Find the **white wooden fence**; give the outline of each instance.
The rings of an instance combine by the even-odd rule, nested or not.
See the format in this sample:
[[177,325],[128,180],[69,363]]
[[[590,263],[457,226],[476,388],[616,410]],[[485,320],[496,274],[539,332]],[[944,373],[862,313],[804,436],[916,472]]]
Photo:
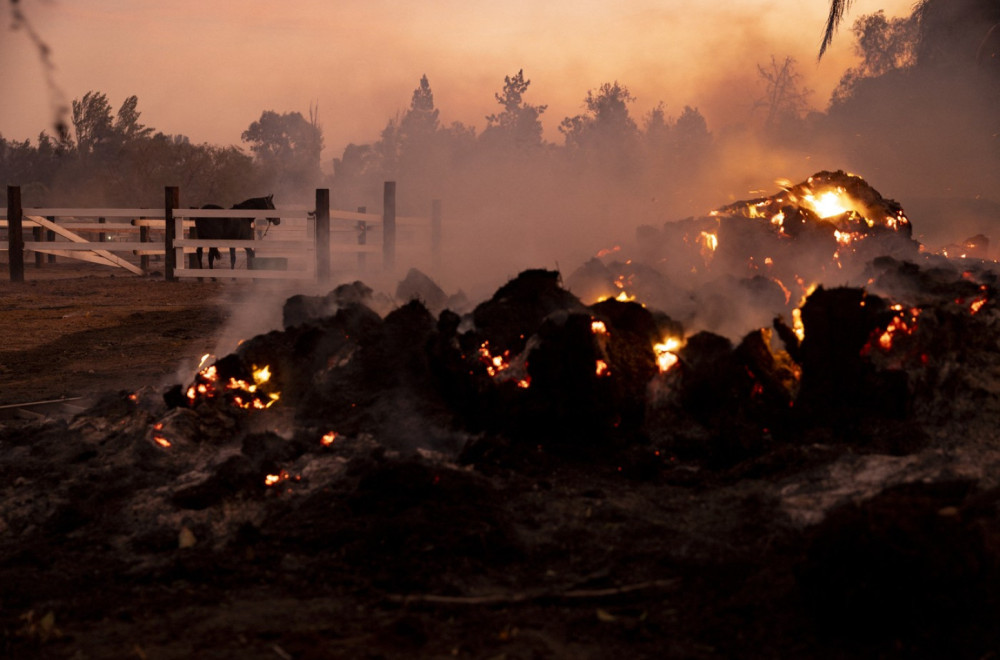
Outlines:
[[[166,187],[164,209],[70,208],[22,208],[19,187],[8,186],[7,216],[0,217],[0,229],[7,229],[7,241],[0,241],[0,251],[7,249],[11,281],[24,281],[24,251],[35,252],[35,265],[41,267],[46,258],[67,257],[127,269],[140,275],[151,271],[150,258],[162,257],[165,279],[207,276],[192,257],[198,249],[218,248],[224,254],[216,269],[224,269],[227,278],[328,280],[332,254],[357,254],[357,270],[365,269],[368,255],[381,253],[383,269],[394,268],[397,227],[429,235],[429,247],[434,259],[439,257],[441,230],[440,201],[434,200],[429,217],[395,215],[395,183],[385,182],[382,215],[329,209],[329,191],[317,189],[315,209],[281,208],[272,210],[196,209],[178,208],[179,190],[175,187]],[[194,218],[254,218],[259,240],[202,239],[193,236]],[[228,248],[236,248],[241,256],[247,247],[255,251],[255,259],[246,261],[246,269],[229,270]],[[280,225],[268,225],[267,218],[280,218]],[[31,240],[24,241],[24,229],[31,228]]]

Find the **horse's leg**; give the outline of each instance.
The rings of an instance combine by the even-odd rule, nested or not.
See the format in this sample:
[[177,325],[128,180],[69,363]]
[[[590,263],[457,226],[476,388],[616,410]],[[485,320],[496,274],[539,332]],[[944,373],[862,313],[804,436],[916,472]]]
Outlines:
[[246,253],[247,257],[247,269],[253,269],[254,267],[255,252],[253,248],[245,248]]
[[235,270],[236,258],[236,248],[230,248],[231,266],[231,270]]
[[[199,247],[196,250],[196,258],[199,270],[204,268],[202,259],[203,255],[203,249]],[[203,281],[203,278],[199,276],[198,279],[199,282]]]

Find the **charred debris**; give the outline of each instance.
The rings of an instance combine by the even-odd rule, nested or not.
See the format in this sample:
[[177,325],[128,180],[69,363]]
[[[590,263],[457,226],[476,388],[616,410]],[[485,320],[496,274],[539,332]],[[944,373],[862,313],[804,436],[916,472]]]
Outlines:
[[[644,260],[592,260],[564,280],[555,270],[525,270],[473,308],[414,270],[399,286],[397,308],[380,315],[373,290],[361,282],[340,285],[324,296],[292,296],[283,305],[283,329],[254,337],[170,390],[112,394],[74,418],[0,430],[0,471],[5,479],[0,557],[6,651],[68,658],[105,624],[88,619],[78,595],[99,584],[108,595],[88,606],[117,621],[143,621],[128,599],[179,607],[198,583],[202,607],[225,602],[292,653],[361,652],[343,640],[361,639],[383,657],[444,654],[530,656],[532,639],[509,631],[543,631],[551,650],[572,654],[571,638],[604,656],[627,652],[635,657],[774,656],[980,657],[1000,644],[995,621],[1000,612],[1000,444],[1000,358],[996,275],[987,262],[922,255],[902,209],[850,174],[822,173],[803,185],[645,233]],[[715,294],[674,286],[683,270],[710,291],[732,285],[739,299],[768,315],[767,322],[737,336],[712,330],[698,309]],[[306,591],[338,612],[301,636],[271,629],[284,616],[232,603],[301,595]],[[851,270],[864,285],[816,286],[825,269]],[[62,632],[43,635],[34,615],[52,609]],[[497,636],[493,617],[503,615],[508,632]],[[837,203],[823,196],[830,190],[851,192]],[[299,631],[309,616],[293,613]]]

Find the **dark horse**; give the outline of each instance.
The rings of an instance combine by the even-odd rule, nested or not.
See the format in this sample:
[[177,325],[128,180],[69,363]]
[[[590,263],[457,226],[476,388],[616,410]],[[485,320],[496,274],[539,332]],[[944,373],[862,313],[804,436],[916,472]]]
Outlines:
[[[250,218],[194,218],[198,239],[243,240],[254,240],[254,220]],[[248,210],[253,209],[275,209],[272,199],[273,195],[249,199],[233,206],[232,209]],[[211,270],[215,259],[221,259],[221,254],[218,248],[212,246],[209,250],[209,266]],[[203,268],[202,257],[204,248],[198,247],[196,251],[199,268]],[[231,269],[235,269],[236,257],[236,248],[230,248]],[[248,258],[248,268],[251,268],[254,252],[253,248],[245,248]],[[280,218],[266,218],[269,224],[280,225]],[[200,207],[204,209],[222,209],[223,207],[211,204]]]

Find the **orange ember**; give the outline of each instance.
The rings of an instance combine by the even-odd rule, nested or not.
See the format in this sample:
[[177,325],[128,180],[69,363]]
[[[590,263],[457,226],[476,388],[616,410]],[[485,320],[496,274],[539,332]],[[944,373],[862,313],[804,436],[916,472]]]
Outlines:
[[[891,350],[897,337],[904,335],[911,335],[915,332],[917,319],[920,310],[914,307],[909,310],[909,318],[905,315],[902,305],[895,305],[891,308],[899,313],[892,319],[883,331],[877,331],[877,346],[886,352]],[[871,351],[872,342],[870,341],[862,350],[862,356]]]
[[213,364],[197,372],[195,383],[188,388],[186,395],[190,405],[194,405],[200,397],[209,400],[223,396],[239,408],[264,410],[280,399],[280,392],[266,392],[262,387],[270,381],[271,375],[269,366],[260,367],[252,366],[251,381],[231,377],[224,383],[219,376],[217,366]]
[[479,356],[480,362],[486,366],[487,372],[492,378],[500,372],[509,368],[508,357],[509,359],[509,351],[505,351],[500,355],[495,356],[491,354],[488,341],[484,341],[479,350]]

